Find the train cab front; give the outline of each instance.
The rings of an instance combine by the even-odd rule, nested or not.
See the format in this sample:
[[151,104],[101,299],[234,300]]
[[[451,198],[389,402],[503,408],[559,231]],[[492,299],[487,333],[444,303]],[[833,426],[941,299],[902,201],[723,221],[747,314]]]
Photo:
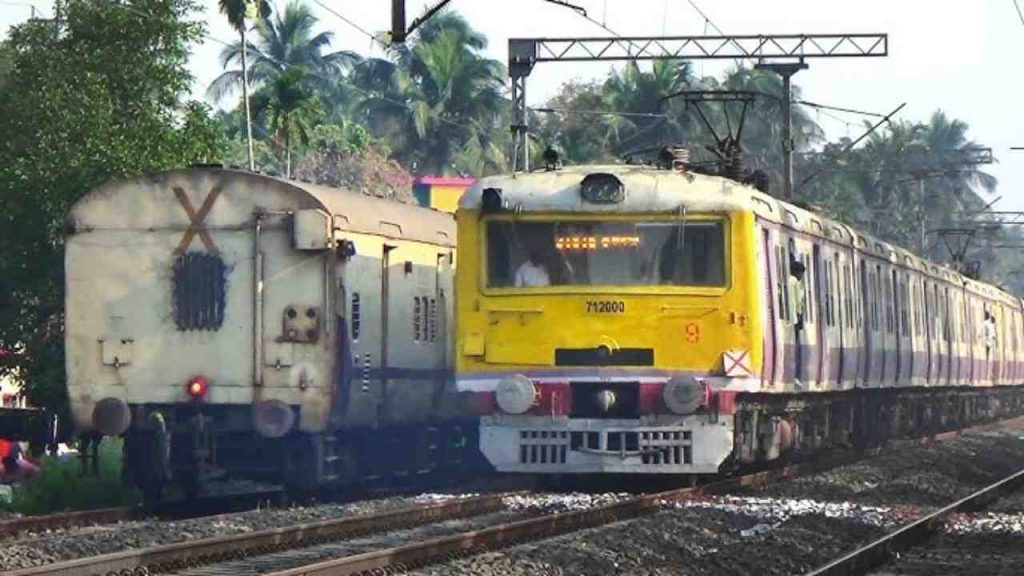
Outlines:
[[459,388],[481,416],[480,445],[485,456],[499,471],[531,473],[716,473],[733,449],[733,419],[738,394],[758,389],[761,330],[754,313],[759,300],[744,271],[754,260],[748,212],[700,202],[696,193],[688,194],[686,178],[671,172],[663,183],[680,187],[671,208],[652,206],[642,186],[652,186],[650,174],[604,174],[590,190],[593,174],[525,175],[500,183],[514,190],[481,189],[478,203],[468,193],[459,212],[458,333],[456,361]]

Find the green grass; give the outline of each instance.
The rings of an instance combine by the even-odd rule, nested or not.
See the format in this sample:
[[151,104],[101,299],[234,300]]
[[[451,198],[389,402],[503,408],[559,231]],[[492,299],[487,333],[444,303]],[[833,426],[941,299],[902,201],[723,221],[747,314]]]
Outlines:
[[140,502],[140,496],[135,489],[124,485],[121,481],[121,440],[108,438],[102,442],[99,453],[100,457],[99,476],[94,475],[90,472],[83,475],[78,457],[74,455],[63,460],[46,456],[37,461],[42,472],[33,480],[14,487],[13,500],[8,506],[11,511],[28,515],[46,514],[62,511],[136,505]]

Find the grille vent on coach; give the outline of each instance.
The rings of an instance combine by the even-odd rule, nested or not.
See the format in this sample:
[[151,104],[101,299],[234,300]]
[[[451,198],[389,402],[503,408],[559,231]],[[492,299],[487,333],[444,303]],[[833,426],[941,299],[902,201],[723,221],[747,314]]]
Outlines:
[[223,325],[226,295],[226,267],[222,259],[215,254],[193,252],[179,255],[175,258],[173,266],[173,314],[178,330],[217,330]]
[[527,464],[565,464],[569,441],[569,433],[565,431],[520,431],[520,463]]

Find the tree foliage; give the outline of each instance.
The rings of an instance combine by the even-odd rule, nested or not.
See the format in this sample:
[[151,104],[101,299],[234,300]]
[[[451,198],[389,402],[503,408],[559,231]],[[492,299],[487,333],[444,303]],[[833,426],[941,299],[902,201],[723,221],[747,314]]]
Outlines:
[[[186,70],[189,47],[203,32],[194,0],[58,0],[59,24],[33,21],[13,28],[0,50],[0,228],[0,348],[15,352],[0,356],[0,371],[19,371],[34,403],[62,407],[64,390],[62,221],[71,203],[105,180],[211,160],[246,163],[242,103],[215,115],[203,104],[186,101],[192,81]],[[508,170],[510,109],[504,65],[483,55],[488,40],[455,12],[442,12],[423,25],[404,46],[392,48],[383,59],[331,49],[332,39],[302,0],[278,4],[220,0],[218,7],[237,31],[247,30],[257,167],[410,203],[413,173],[484,175]],[[946,257],[931,230],[975,220],[997,182],[988,174],[961,161],[973,145],[967,124],[937,111],[927,122],[898,121],[875,132],[850,152],[847,139],[830,142],[805,109],[797,106],[793,116],[797,182],[813,172],[818,176],[797,189],[798,199],[876,235],[941,260]],[[743,140],[747,167],[766,171],[772,191],[781,189],[781,79],[770,73],[738,66],[720,77],[698,77],[687,63],[625,64],[598,82],[566,82],[542,112],[531,112],[532,150],[537,156],[548,144],[560,150],[565,163],[615,162],[642,149],[671,144],[687,144],[697,161],[711,159],[712,132],[677,93],[686,90],[749,90],[759,95],[747,115]],[[222,51],[225,72],[209,87],[208,94],[223,103],[241,86],[240,41]],[[968,257],[986,262],[989,278],[1017,285],[1023,278],[1009,275],[1019,256],[976,248]],[[710,104],[703,107],[714,132],[721,135],[735,130],[736,104]],[[994,226],[982,240],[1021,244],[1020,234]],[[259,8],[243,19],[247,6]]]
[[54,10],[62,16],[57,26],[52,22],[32,21],[12,28],[3,50],[11,55],[0,96],[0,223],[0,327],[0,347],[15,352],[1,357],[0,371],[17,370],[26,383],[29,400],[42,405],[63,406],[64,382],[63,341],[63,269],[62,222],[71,204],[103,181],[212,159],[221,153],[223,135],[205,105],[185,100],[192,81],[186,69],[189,47],[203,33],[203,26],[193,19],[198,6],[190,0],[135,0],[129,5],[96,0],[58,0]]

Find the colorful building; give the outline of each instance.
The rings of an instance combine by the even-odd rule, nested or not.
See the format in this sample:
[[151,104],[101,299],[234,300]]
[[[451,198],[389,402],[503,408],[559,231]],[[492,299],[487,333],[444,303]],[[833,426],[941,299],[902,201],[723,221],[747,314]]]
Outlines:
[[[7,408],[23,408],[26,406],[24,398],[21,393],[21,386],[16,381],[13,375],[0,375],[0,407]],[[0,357],[11,353],[0,348]]]
[[424,176],[416,179],[413,185],[413,193],[419,205],[451,213],[455,212],[460,198],[464,191],[476,181],[472,178],[437,176]]

